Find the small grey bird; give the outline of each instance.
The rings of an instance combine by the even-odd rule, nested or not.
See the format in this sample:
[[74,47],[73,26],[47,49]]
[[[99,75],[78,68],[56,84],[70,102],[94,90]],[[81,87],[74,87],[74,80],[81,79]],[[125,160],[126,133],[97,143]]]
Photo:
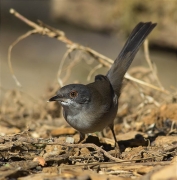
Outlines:
[[85,138],[85,134],[94,132],[101,131],[106,127],[110,127],[115,141],[115,144],[118,148],[119,153],[120,153],[116,137],[114,131],[114,120],[116,116],[118,108],[118,99],[120,95],[123,78],[130,65],[136,54],[140,46],[148,35],[153,29],[156,25],[156,23],[146,22],[147,23],[139,22],[133,30],[120,53],[114,62],[112,66],[106,75],[97,75],[94,82],[86,85],[80,84],[70,84],[65,86],[58,90],[56,96],[52,97],[49,101],[58,101],[62,105],[63,109],[63,114],[66,121],[75,129],[80,132],[80,142]]

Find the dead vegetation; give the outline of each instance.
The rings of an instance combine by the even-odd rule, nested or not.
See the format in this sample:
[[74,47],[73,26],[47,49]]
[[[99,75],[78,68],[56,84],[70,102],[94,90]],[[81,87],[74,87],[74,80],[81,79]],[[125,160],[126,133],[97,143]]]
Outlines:
[[[35,100],[30,96],[23,92],[17,90],[6,92],[1,104],[0,115],[0,179],[75,179],[133,179],[177,179],[176,173],[177,161],[177,94],[176,89],[170,92],[164,89],[159,80],[155,70],[155,66],[149,57],[147,41],[145,44],[145,57],[149,65],[149,69],[141,67],[132,68],[126,76],[125,85],[119,103],[119,109],[115,123],[115,129],[122,153],[120,159],[114,157],[114,142],[110,132],[106,129],[98,138],[95,134],[89,135],[84,144],[77,144],[78,135],[76,131],[67,125],[61,114],[61,107],[56,103],[43,103],[53,95],[58,87],[52,86],[47,89],[45,97]],[[64,62],[69,56],[74,51],[80,52],[86,56],[98,61],[98,65],[92,70],[88,76],[89,79],[96,70],[104,66],[109,67],[112,62],[110,59],[87,47],[75,43],[68,39],[63,32],[40,22],[36,24],[30,21],[12,9],[10,12],[34,29],[19,37],[9,48],[8,60],[12,75],[18,86],[20,84],[15,75],[11,63],[11,51],[15,44],[32,34],[37,33],[51,37],[61,41],[67,45],[68,49],[63,58],[58,73],[58,82],[61,87],[64,84],[70,74],[70,70],[77,61],[73,61],[68,68],[65,76],[61,77]]]

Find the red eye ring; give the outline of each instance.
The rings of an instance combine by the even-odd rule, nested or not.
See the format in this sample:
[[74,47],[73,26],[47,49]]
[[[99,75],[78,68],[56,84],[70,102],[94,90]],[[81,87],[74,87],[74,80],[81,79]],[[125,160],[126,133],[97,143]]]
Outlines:
[[70,93],[70,97],[73,98],[77,97],[78,96],[78,92],[76,91],[71,91]]

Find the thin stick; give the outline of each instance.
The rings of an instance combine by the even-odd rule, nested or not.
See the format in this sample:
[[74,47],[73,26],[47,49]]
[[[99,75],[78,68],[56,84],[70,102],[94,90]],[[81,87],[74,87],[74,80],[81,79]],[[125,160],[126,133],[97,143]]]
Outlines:
[[25,17],[23,16],[19,13],[13,9],[10,9],[10,13],[17,17],[19,19],[27,24],[35,29],[39,31],[41,31],[43,28],[37,24],[31,21]]
[[126,79],[128,79],[138,83],[142,85],[144,85],[153,89],[157,90],[166,94],[169,94],[169,91],[165,90],[162,89],[158,87],[143,81],[135,78],[131,76],[127,73],[125,75]]
[[[63,32],[59,30],[55,30],[49,26],[45,27],[46,26],[43,22],[43,27],[31,21],[23,16],[13,9],[10,9],[10,13],[13,14],[19,19],[24,22],[28,25],[32,27],[38,31],[38,33],[43,33],[41,34],[46,35],[50,37],[56,38],[61,41],[69,45],[75,45],[76,49],[87,51],[89,53],[93,56],[98,58],[103,59],[107,62],[109,63],[113,63],[113,60],[99,53],[88,47],[85,47],[81,45],[75,43],[70,40],[66,37],[64,33],[60,33]],[[42,23],[41,20],[40,23]],[[58,36],[55,35],[57,34]]]

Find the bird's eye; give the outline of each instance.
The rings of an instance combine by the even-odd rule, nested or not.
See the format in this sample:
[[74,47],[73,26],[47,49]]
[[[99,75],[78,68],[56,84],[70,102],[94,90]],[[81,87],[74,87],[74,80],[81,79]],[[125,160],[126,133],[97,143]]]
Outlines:
[[78,96],[78,92],[76,91],[71,91],[70,93],[70,97],[73,98],[77,97]]

